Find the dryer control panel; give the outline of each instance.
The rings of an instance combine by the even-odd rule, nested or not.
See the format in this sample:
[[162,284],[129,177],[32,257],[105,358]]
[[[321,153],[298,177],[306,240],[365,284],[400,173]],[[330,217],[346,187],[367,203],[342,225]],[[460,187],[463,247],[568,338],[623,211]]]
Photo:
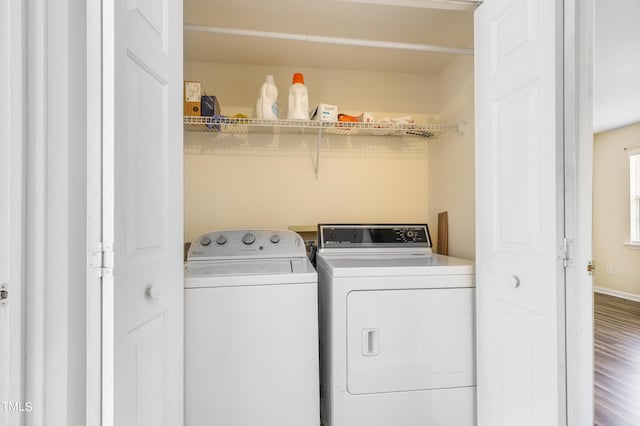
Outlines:
[[329,248],[389,248],[396,247],[431,248],[431,241],[428,226],[424,224],[417,225],[413,224],[397,225],[370,225],[362,224],[358,225],[340,224],[322,224],[318,226],[319,246],[320,249]]
[[227,230],[210,232],[197,237],[191,245],[187,257],[187,261],[227,259],[268,258],[287,258],[306,257],[306,251],[303,239],[297,233],[287,230]]

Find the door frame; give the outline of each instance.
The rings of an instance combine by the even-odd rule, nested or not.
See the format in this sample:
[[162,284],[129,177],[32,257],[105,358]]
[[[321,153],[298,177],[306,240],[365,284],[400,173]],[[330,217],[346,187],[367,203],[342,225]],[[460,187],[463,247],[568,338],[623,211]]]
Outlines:
[[24,257],[25,224],[24,215],[25,182],[24,178],[25,168],[25,116],[24,109],[25,105],[24,51],[22,42],[24,38],[24,11],[21,0],[8,0],[0,5],[0,64],[0,92],[2,96],[0,108],[0,128],[3,154],[2,177],[6,192],[1,202],[5,203],[0,230],[6,239],[6,252],[1,253],[7,274],[0,278],[3,284],[7,284],[9,293],[7,308],[1,308],[7,313],[8,333],[2,337],[4,343],[8,343],[1,374],[6,382],[1,385],[7,385],[7,394],[1,394],[3,403],[0,407],[0,419],[6,420],[8,426],[18,426],[22,424],[22,416],[20,412],[9,411],[4,403],[19,403],[19,408],[25,408],[25,385],[23,379],[25,373],[24,350],[25,335],[23,318],[25,310]]
[[594,0],[564,0],[564,110],[565,200],[565,227],[569,264],[565,270],[566,330],[567,424],[571,426],[593,424],[594,409],[593,310],[593,278],[586,268],[592,258],[592,222],[593,96],[593,48],[594,26]]
[[86,91],[83,85],[86,63],[84,50],[85,20],[83,0],[9,0],[11,45],[10,65],[11,93],[10,101],[12,121],[11,132],[11,224],[13,232],[11,243],[12,303],[19,303],[22,310],[19,317],[21,334],[19,347],[21,364],[17,373],[20,389],[18,397],[24,408],[28,402],[30,409],[21,412],[16,423],[33,426],[83,424],[86,404],[69,404],[68,401],[82,401],[85,394],[85,287],[86,251],[84,245],[86,210],[86,193],[82,171],[86,167],[84,130],[88,121],[78,118],[78,111],[85,111]]
[[[575,187],[567,192],[568,207],[574,214],[575,220],[569,219],[565,225],[570,243],[569,254],[573,262],[566,270],[567,298],[567,357],[572,361],[567,364],[567,425],[580,426],[593,417],[593,381],[592,334],[592,288],[590,277],[583,272],[591,255],[591,207],[590,203],[591,181],[592,132],[591,125],[591,54],[591,46],[593,34],[593,1],[564,0],[565,10],[565,135],[566,142],[565,159],[571,166],[566,172],[573,175]],[[87,297],[87,425],[102,425],[102,376],[96,373],[103,364],[101,338],[103,324],[92,307],[101,306],[100,291],[89,291]],[[99,86],[102,79],[102,57],[100,53],[102,47],[101,2],[91,2],[87,7],[87,75],[88,123],[100,123],[103,93]],[[95,210],[100,204],[95,191],[100,183],[100,177],[88,172],[87,198],[89,223],[88,230],[89,251],[100,240],[101,224]],[[96,170],[95,166],[101,150],[101,132],[87,126],[88,170]],[[95,281],[95,276],[88,272],[88,277]]]
[[102,416],[109,415],[109,401],[104,405],[103,395],[113,395],[110,391],[111,382],[102,380],[105,374],[113,376],[104,369],[113,363],[103,357],[103,322],[102,279],[101,275],[103,230],[102,210],[103,188],[102,152],[103,126],[103,85],[103,48],[102,44],[103,0],[86,2],[86,31],[87,35],[86,52],[86,63],[87,81],[86,88],[87,108],[86,117],[87,123],[95,123],[86,127],[87,147],[86,161],[87,165],[87,229],[86,240],[88,253],[90,260],[87,269],[86,325],[87,337],[86,354],[87,358],[86,391],[86,426],[97,426],[113,424]]

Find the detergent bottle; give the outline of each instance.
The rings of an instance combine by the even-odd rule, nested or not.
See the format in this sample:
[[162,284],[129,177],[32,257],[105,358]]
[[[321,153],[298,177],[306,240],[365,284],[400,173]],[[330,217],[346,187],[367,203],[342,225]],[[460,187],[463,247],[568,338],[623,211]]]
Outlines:
[[266,75],[265,81],[260,90],[256,105],[256,117],[260,119],[266,119],[275,120],[279,119],[278,90],[275,84],[273,75]]
[[294,73],[292,83],[289,90],[288,111],[287,118],[290,119],[309,120],[309,112],[308,91],[304,83],[304,78],[302,73]]

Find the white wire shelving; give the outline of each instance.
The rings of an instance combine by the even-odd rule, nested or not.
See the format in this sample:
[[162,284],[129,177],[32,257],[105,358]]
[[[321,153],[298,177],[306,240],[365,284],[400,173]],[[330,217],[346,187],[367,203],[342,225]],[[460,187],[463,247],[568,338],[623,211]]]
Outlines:
[[297,120],[271,120],[248,118],[232,118],[212,117],[184,116],[184,129],[188,131],[207,132],[226,134],[276,133],[316,133],[330,135],[359,136],[396,136],[427,139],[434,138],[445,132],[457,132],[462,133],[462,124],[408,124],[375,122],[371,123],[351,122],[332,122]]
[[183,116],[184,131],[197,132],[207,132],[222,135],[275,134],[317,134],[315,161],[315,175],[318,176],[320,152],[320,147],[323,136],[328,135],[384,137],[399,137],[416,140],[429,140],[448,132],[464,133],[464,124],[414,124],[378,122],[367,123],[355,122],[329,122],[306,120],[289,120],[285,119],[273,120],[246,118],[206,117],[196,116]]

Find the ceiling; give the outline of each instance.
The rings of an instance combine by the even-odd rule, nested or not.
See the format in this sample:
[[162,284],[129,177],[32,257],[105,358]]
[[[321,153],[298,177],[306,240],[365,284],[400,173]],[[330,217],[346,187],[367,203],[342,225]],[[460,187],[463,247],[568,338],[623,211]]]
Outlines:
[[362,41],[407,43],[462,48],[473,47],[473,14],[469,11],[455,11],[422,7],[420,0],[388,1],[394,6],[385,5],[383,0],[272,0],[268,1],[258,0],[184,0],[184,21],[185,25],[184,46],[185,60],[240,64],[279,65],[381,71],[438,73],[455,58],[454,54],[319,43],[242,35],[229,35],[189,30],[195,26],[283,33],[287,36],[320,36],[338,38],[342,41]]
[[640,121],[640,0],[595,0],[595,15],[594,87],[594,132],[599,132],[623,126]]

